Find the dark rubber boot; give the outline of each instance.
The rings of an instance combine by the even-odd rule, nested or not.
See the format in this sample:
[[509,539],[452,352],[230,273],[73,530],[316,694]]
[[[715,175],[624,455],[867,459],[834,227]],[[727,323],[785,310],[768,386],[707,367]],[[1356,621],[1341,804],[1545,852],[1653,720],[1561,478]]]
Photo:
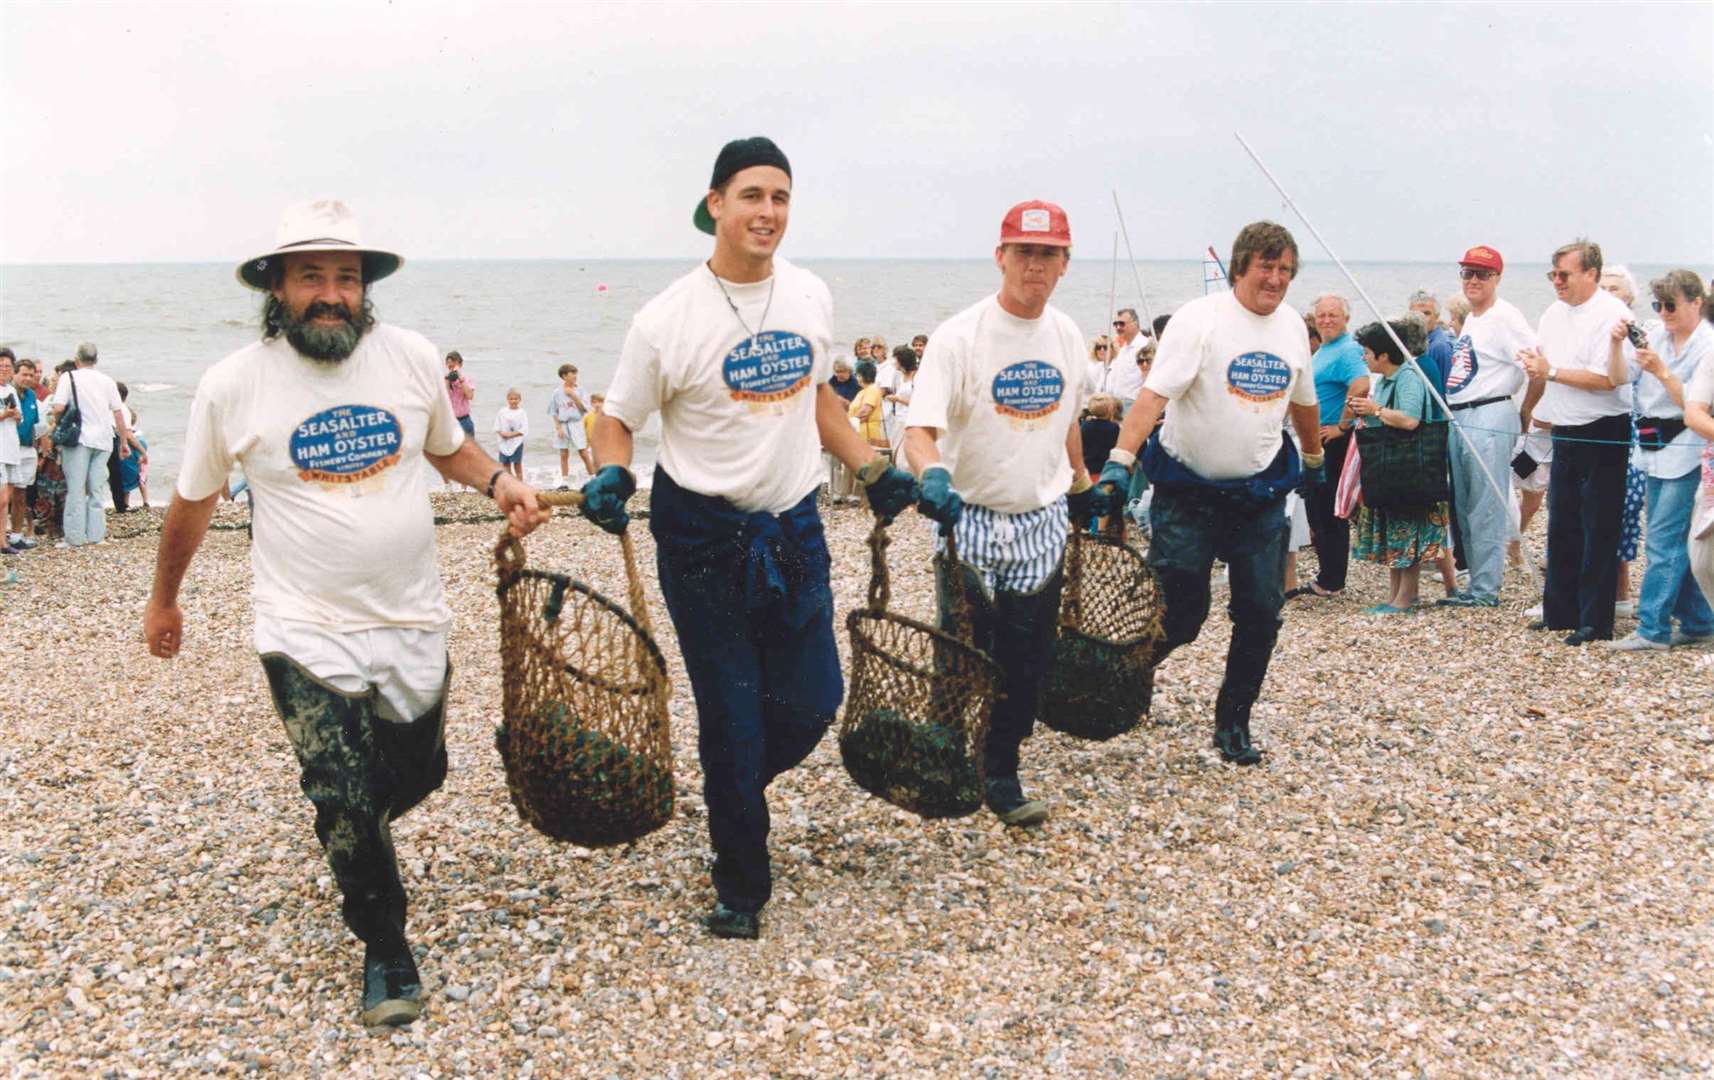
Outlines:
[[1223,689],[1217,701],[1214,744],[1226,761],[1245,766],[1259,764],[1262,758],[1261,751],[1251,744],[1249,728],[1251,704],[1247,702],[1239,704],[1229,692]]
[[755,940],[759,938],[759,913],[739,911],[729,908],[724,903],[717,903],[714,909],[704,920],[704,926],[716,937],[741,940]]
[[422,1009],[420,979],[409,946],[400,939],[398,943],[390,946],[368,945],[365,952],[361,1021],[367,1026],[397,1026],[411,1023],[420,1016]]

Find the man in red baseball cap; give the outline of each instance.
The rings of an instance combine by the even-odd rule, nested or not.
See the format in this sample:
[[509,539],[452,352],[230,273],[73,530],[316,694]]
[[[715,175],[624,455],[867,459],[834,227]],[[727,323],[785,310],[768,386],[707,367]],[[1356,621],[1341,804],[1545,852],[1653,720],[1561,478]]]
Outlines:
[[907,457],[922,481],[919,509],[956,540],[960,566],[936,560],[937,593],[941,628],[952,630],[958,589],[968,598],[976,645],[997,660],[1002,677],[985,748],[986,804],[1006,825],[1036,826],[1049,815],[1046,802],[1024,797],[1018,776],[1020,744],[1030,733],[1051,657],[1060,602],[1062,561],[1070,518],[1085,523],[1108,508],[1095,506],[1077,427],[1084,387],[1082,334],[1072,319],[1048,303],[1070,260],[1071,235],[1066,213],[1054,203],[1030,201],[1013,206],[1003,218],[994,258],[1002,278],[999,290],[943,323],[930,335],[915,384],[904,443]]
[[[1467,589],[1439,603],[1453,607],[1497,607],[1504,574],[1506,543],[1512,529],[1508,477],[1521,420],[1512,398],[1528,381],[1517,359],[1518,351],[1535,346],[1535,333],[1518,308],[1496,296],[1504,266],[1500,252],[1482,245],[1468,249],[1460,260],[1461,289],[1472,309],[1454,346],[1446,380],[1446,397],[1461,432],[1449,442],[1449,469],[1459,530],[1470,575]],[[1495,490],[1497,483],[1506,496]]]

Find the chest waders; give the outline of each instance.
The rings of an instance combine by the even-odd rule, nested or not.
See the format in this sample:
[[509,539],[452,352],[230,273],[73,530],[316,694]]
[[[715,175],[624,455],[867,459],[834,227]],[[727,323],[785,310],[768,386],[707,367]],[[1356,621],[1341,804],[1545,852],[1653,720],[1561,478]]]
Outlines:
[[260,656],[275,705],[301,767],[300,786],[315,809],[314,829],[342,895],[342,914],[347,925],[366,946],[363,1020],[370,1024],[409,1022],[420,1012],[420,984],[405,936],[407,894],[401,881],[389,825],[443,784],[448,766],[444,737],[446,691],[452,671],[449,661],[440,701],[428,712],[410,721],[391,721],[377,715],[378,689],[355,695],[334,688],[282,653]]

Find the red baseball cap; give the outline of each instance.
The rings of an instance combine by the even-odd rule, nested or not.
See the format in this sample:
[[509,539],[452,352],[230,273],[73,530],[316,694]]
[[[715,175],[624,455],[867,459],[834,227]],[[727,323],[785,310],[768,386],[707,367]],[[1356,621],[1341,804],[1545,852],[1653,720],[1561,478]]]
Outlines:
[[1068,219],[1064,210],[1056,204],[1038,200],[1031,200],[1016,205],[1007,212],[1003,220],[1000,233],[1000,244],[1021,243],[1047,246],[1070,247],[1072,243]]
[[1467,250],[1459,261],[1461,266],[1469,266],[1503,273],[1503,259],[1497,251],[1488,246],[1476,246]]

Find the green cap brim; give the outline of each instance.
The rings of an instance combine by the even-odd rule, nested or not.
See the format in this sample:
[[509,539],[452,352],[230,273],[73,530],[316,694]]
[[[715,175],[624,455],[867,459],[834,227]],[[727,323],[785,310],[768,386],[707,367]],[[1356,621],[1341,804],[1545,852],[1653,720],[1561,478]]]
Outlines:
[[697,229],[711,236],[716,234],[716,223],[707,210],[707,199],[706,194],[699,200],[693,213],[693,223]]

